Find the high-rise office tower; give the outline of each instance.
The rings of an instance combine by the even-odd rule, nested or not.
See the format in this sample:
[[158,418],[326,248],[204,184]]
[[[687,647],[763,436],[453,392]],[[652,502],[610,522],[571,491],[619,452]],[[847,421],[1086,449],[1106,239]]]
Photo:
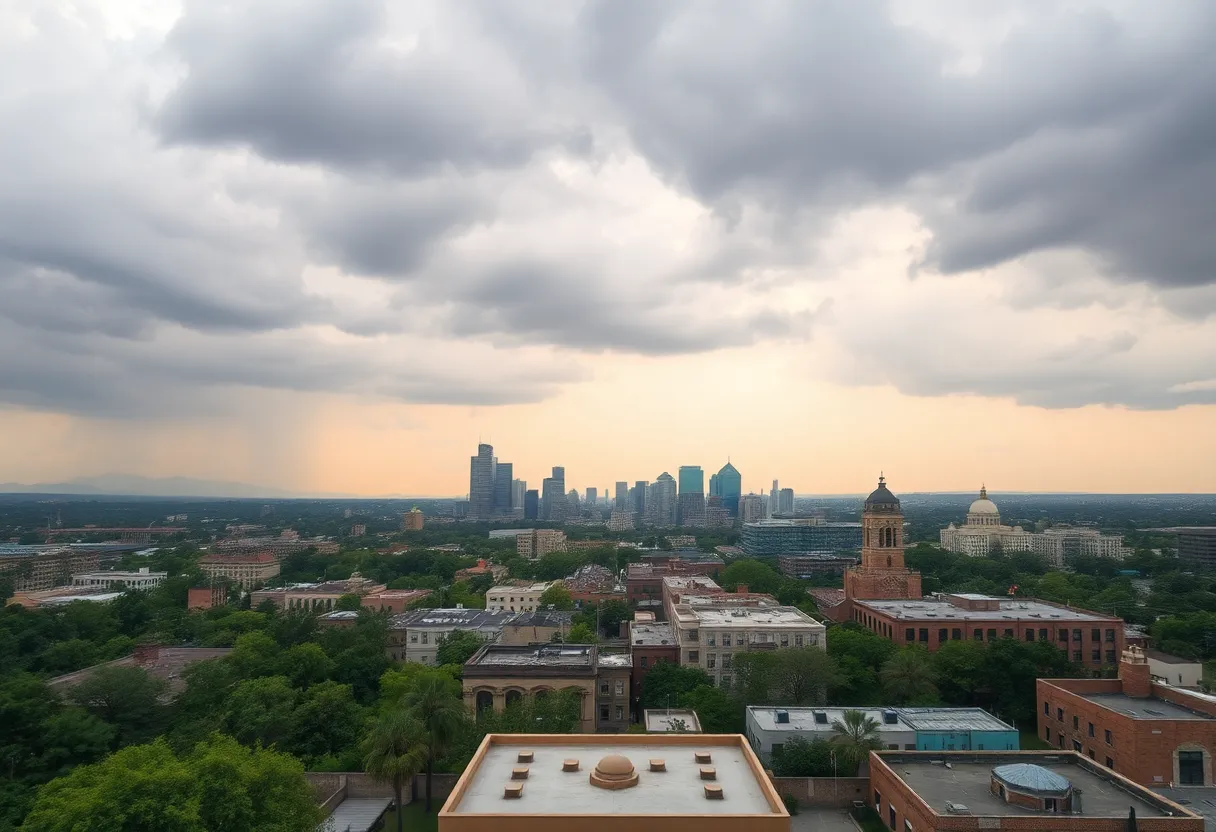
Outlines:
[[703,498],[705,493],[704,482],[704,473],[700,465],[694,466],[681,466],[678,471],[678,477],[679,493],[691,492],[700,493]]
[[779,483],[777,479],[773,479],[772,486],[769,495],[767,510],[767,514],[770,518],[779,511]]
[[552,471],[552,477],[543,479],[541,499],[541,515],[544,520],[555,522],[561,522],[568,518],[568,508],[565,487],[565,472],[563,466],[553,466]]
[[698,527],[706,525],[706,505],[704,493],[683,490],[678,497],[678,524],[682,526]]
[[567,504],[569,512],[569,516],[577,516],[580,511],[580,499],[578,491],[575,489],[571,489],[567,495]]
[[512,497],[513,463],[498,462],[495,468],[494,495],[494,513],[499,514],[509,514],[512,507]]
[[766,514],[766,505],[764,495],[752,494],[743,495],[740,499],[740,520],[744,523],[750,523],[764,518]]
[[627,481],[616,481],[615,487],[614,509],[620,511],[626,510],[628,505],[628,491],[629,487]]
[[729,461],[711,480],[711,496],[718,496],[722,498],[722,506],[732,518],[738,516],[739,501],[741,496],[741,475]]
[[586,490],[586,505],[591,508],[598,508],[598,489],[595,487],[588,487]]
[[648,497],[649,484],[644,480],[636,481],[630,495],[632,504],[631,509],[639,522],[646,516]]
[[535,520],[539,519],[539,492],[535,489],[525,491],[523,500],[524,518],[527,520]]
[[493,447],[488,444],[478,444],[478,455],[471,457],[468,517],[480,520],[488,520],[492,516],[494,508],[494,464]]
[[667,472],[663,472],[649,488],[647,508],[647,518],[651,524],[660,527],[671,527],[675,525],[676,511],[677,484],[674,478]]
[[794,490],[791,488],[784,488],[779,491],[778,499],[779,501],[779,513],[786,515],[792,515],[795,513],[794,502]]
[[526,491],[526,482],[515,478],[512,482],[512,493],[511,510],[516,511],[524,508],[525,495]]

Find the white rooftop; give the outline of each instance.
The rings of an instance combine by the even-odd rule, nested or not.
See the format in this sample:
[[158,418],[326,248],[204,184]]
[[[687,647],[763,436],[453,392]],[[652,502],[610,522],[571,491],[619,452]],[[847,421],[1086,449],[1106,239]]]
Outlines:
[[644,714],[644,723],[647,731],[653,733],[699,733],[702,729],[695,709],[645,709]]
[[773,628],[803,628],[823,625],[799,609],[789,606],[765,607],[733,607],[720,609],[706,608],[685,609],[683,605],[677,605],[677,615],[682,619],[691,616],[698,620],[701,627],[718,629],[734,627],[748,627],[763,626]]
[[[929,598],[920,600],[856,600],[855,605],[866,607],[898,619],[902,618],[913,620],[934,619],[941,620],[1026,621],[1033,620],[1108,623],[1111,619],[1085,611],[1057,606],[1031,599],[992,599],[1000,601],[997,610],[969,610],[952,604],[947,601]],[[988,599],[989,596],[977,595],[968,600]]]
[[633,622],[630,628],[630,637],[632,646],[650,646],[673,645],[677,644],[672,625],[668,622],[644,623]]
[[[525,815],[537,814],[638,815],[784,815],[784,809],[771,806],[760,781],[749,762],[750,751],[744,743],[693,745],[657,741],[652,743],[578,742],[527,745],[527,736],[521,742],[491,742],[480,762],[476,756],[470,766],[476,766],[462,796],[454,794],[443,811],[458,814]],[[589,777],[599,759],[616,754],[630,759],[640,780],[635,787],[610,791],[591,785]],[[713,766],[724,796],[721,800],[706,799],[700,768],[704,765]],[[504,798],[504,786],[512,782],[512,769],[525,765],[530,769],[524,783],[521,798]],[[649,759],[664,759],[666,772],[649,772]],[[519,763],[518,751],[527,749],[535,753],[532,763]],[[579,771],[563,772],[563,760],[578,759]],[[694,757],[697,751],[710,751],[711,762],[699,764]],[[512,739],[508,734],[495,739]]]

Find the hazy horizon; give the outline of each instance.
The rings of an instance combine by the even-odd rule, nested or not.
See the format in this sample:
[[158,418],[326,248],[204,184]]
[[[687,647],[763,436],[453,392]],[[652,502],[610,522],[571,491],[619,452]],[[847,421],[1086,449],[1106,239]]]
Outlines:
[[574,2],[563,4],[303,0],[226,5],[197,0],[21,0],[0,6],[0,298],[0,483],[57,483],[97,476],[183,477],[301,494],[464,494],[479,438],[534,488],[558,464],[580,491],[700,463],[708,475],[731,457],[748,491],[764,492],[773,478],[803,494],[866,494],[882,469],[896,493],[979,490],[1040,493],[1214,493],[1216,481],[1216,143],[1216,75],[1210,71],[1216,3],[1192,0],[1162,6],[1106,0],[1052,3],[768,2],[761,4]]

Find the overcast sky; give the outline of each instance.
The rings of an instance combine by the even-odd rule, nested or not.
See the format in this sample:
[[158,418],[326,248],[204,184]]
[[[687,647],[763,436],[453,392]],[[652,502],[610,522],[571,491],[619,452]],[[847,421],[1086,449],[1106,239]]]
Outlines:
[[880,2],[876,0],[512,2],[329,0],[76,0],[0,0],[0,481],[42,482],[110,472],[236,480],[304,491],[455,494],[467,490],[468,456],[486,439],[534,485],[557,463],[576,487],[647,478],[688,463],[716,470],[730,456],[750,490],[777,478],[803,492],[863,491],[884,468],[898,489],[1216,490],[1216,5],[1209,0]]

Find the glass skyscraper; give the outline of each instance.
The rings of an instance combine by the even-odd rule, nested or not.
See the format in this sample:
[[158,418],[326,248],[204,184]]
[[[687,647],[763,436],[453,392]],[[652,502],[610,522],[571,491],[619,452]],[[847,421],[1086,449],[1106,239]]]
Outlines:
[[697,466],[681,466],[678,471],[678,485],[680,494],[689,493],[699,493],[704,495],[705,491],[705,487],[704,472],[698,464]]
[[720,471],[711,478],[711,496],[718,496],[722,498],[722,505],[732,518],[738,516],[739,503],[741,495],[741,475],[729,461]]

